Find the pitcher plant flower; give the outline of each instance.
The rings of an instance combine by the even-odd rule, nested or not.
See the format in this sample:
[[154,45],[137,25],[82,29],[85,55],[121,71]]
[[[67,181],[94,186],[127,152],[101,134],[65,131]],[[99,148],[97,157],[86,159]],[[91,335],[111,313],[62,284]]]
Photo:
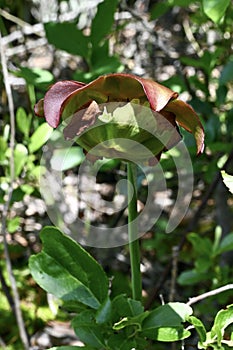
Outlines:
[[[179,130],[180,126],[194,135],[198,155],[203,151],[204,143],[204,131],[198,116],[190,105],[178,99],[178,93],[154,81],[129,74],[116,73],[102,76],[87,84],[74,81],[60,81],[51,86],[43,98],[35,106],[35,114],[45,118],[50,127],[57,128],[61,121],[65,121],[64,136],[68,139],[73,139],[95,158],[103,157],[110,158],[116,156],[124,160],[130,159],[130,152],[136,154],[135,149],[129,149],[127,142],[122,142],[119,146],[119,140],[130,140],[138,143],[148,149],[152,155],[149,159],[144,159],[144,163],[153,164],[159,159],[162,152],[171,148],[181,140]],[[139,154],[137,159],[142,160],[143,155]],[[95,148],[102,143],[102,147]]]

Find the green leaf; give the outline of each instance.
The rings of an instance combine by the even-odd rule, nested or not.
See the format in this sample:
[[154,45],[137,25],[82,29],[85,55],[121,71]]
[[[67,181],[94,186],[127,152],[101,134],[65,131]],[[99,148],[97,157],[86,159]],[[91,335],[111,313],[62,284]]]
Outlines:
[[150,12],[150,19],[153,20],[154,20],[160,17],[166,13],[172,8],[172,4],[166,1],[167,2],[160,2],[155,4],[152,8]]
[[127,297],[124,295],[122,294],[115,297],[112,303],[113,308],[113,312],[117,319],[119,319],[119,317],[134,316],[141,315],[139,314],[143,313],[144,309],[140,301],[137,301]]
[[7,142],[1,135],[0,137],[0,162],[4,162],[6,159],[6,151],[8,147]]
[[49,23],[45,23],[44,25],[47,38],[50,44],[54,45],[57,48],[68,52],[75,55],[79,55],[84,57],[88,57],[88,50],[89,52],[88,45],[89,39],[84,35],[82,31],[78,29],[76,23],[68,22],[58,23],[53,22]]
[[20,67],[20,70],[14,73],[16,76],[21,77],[25,79],[27,83],[40,88],[45,88],[50,84],[52,83],[54,79],[52,73],[47,70],[36,68]]
[[160,341],[164,341],[166,342],[180,340],[186,338],[190,335],[190,332],[184,329],[182,323],[185,322],[192,313],[192,308],[185,304],[176,302],[163,305],[150,312],[149,316],[145,319],[142,325],[142,334],[148,338]]
[[202,0],[203,2],[203,8],[204,12],[213,22],[218,23],[224,15],[228,6],[229,6],[230,2],[230,0]]
[[54,129],[45,122],[40,125],[32,135],[30,138],[29,147],[30,154],[31,153],[33,153],[43,146],[47,141],[50,137]]
[[137,342],[135,339],[129,338],[123,333],[115,333],[117,334],[112,334],[108,340],[107,345],[108,343],[109,349],[114,350],[124,350],[141,349],[146,349],[146,347],[140,347],[138,339],[137,338]]
[[210,257],[211,257],[212,253],[212,243],[210,239],[205,237],[203,237],[193,232],[189,234],[188,235],[188,241],[191,242],[196,254],[205,256]]
[[233,80],[233,62],[231,59],[223,68],[222,73],[221,71],[221,75],[219,79],[219,83],[220,85],[224,85]]
[[82,162],[85,158],[83,151],[84,150],[80,147],[74,146],[74,147],[59,149],[54,150],[53,154],[51,158],[51,167],[56,170],[63,171],[70,169],[82,163]]
[[28,155],[28,151],[26,147],[22,144],[17,144],[14,151],[14,165],[15,169],[14,170],[16,178],[21,172],[27,160]]
[[200,320],[194,316],[189,316],[187,319],[188,322],[192,324],[195,328],[199,336],[201,344],[202,343],[206,340],[206,331],[205,327],[201,321],[202,320]]
[[76,301],[95,309],[98,309],[102,303],[106,300],[108,293],[108,280],[101,266],[77,243],[67,236],[61,233],[57,228],[51,227],[45,227],[41,232],[40,236],[43,243],[43,248],[42,252],[31,257],[29,263],[32,275],[37,283],[48,292],[67,302],[74,302]]
[[107,36],[111,30],[114,20],[114,15],[118,2],[118,0],[106,0],[100,3],[99,3],[97,12],[92,22],[91,29],[91,37],[90,35],[91,41],[93,46],[97,46],[100,41],[105,38],[106,34]]
[[201,273],[193,269],[194,270],[189,270],[182,272],[179,276],[177,280],[179,284],[184,286],[187,285],[193,285],[198,283],[201,281],[208,279],[209,276],[205,273]]
[[26,138],[28,138],[30,129],[31,118],[28,116],[24,108],[20,107],[17,109],[16,116],[16,120],[18,129],[23,133]]
[[199,235],[195,233],[190,233],[187,238],[191,242],[197,257],[195,261],[195,267],[198,272],[202,273],[208,270],[211,265],[212,261],[213,251],[213,245],[210,239],[206,237],[202,237]]
[[13,218],[8,220],[7,223],[7,229],[9,233],[13,233],[16,232],[20,225],[21,218],[17,216]]
[[76,334],[79,338],[80,340],[86,344],[95,347],[93,348],[101,349],[105,348],[104,338],[103,333],[103,328],[101,325],[97,325],[95,321],[94,314],[92,310],[86,310],[77,315],[72,321],[72,327],[73,327]]
[[233,194],[233,176],[228,174],[223,170],[221,172],[223,179],[224,184],[228,187],[229,191]]
[[111,302],[108,296],[106,300],[102,305],[101,305],[96,314],[96,320],[97,324],[102,324],[107,322],[111,320],[111,316],[112,308]]
[[220,310],[217,314],[214,321],[214,324],[211,330],[211,334],[212,338],[216,335],[217,336],[218,344],[219,345],[221,344],[221,340],[223,339],[224,332],[227,327],[231,324],[233,324],[233,305],[228,305],[226,310]]
[[216,254],[222,254],[224,252],[228,251],[233,250],[233,233],[230,233],[228,234],[224,237],[220,243],[219,247],[218,248],[217,250],[216,248]]

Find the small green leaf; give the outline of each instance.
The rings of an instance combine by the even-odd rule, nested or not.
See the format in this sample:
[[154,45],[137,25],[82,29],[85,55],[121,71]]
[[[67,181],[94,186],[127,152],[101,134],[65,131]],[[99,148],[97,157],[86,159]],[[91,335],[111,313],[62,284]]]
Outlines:
[[59,23],[52,22],[46,23],[44,25],[47,38],[50,44],[54,45],[58,49],[64,50],[72,54],[82,56],[86,58],[88,55],[88,41],[89,41],[88,37],[84,36],[83,32],[77,28],[77,24],[73,22],[67,22]]
[[163,305],[150,312],[149,316],[145,319],[142,325],[142,331],[143,335],[151,339],[162,341],[173,341],[180,340],[186,338],[190,335],[190,332],[184,329],[182,323],[185,322],[192,313],[192,308],[186,304],[176,302]]
[[28,151],[26,147],[22,144],[17,144],[14,151],[14,165],[15,169],[14,170],[16,178],[21,172],[27,160],[28,155]]
[[233,194],[233,176],[228,174],[223,170],[221,172],[223,179],[224,184],[228,187],[229,191]]
[[183,327],[179,327],[178,326],[174,327],[160,327],[155,330],[154,334],[151,334],[147,336],[151,339],[152,339],[163,342],[171,342],[180,340],[188,338],[191,334],[191,332],[187,330],[186,331]]
[[31,118],[28,116],[24,108],[20,107],[17,109],[16,116],[16,120],[18,129],[23,133],[26,138],[28,138],[30,129]]
[[83,342],[88,345],[92,346],[97,349],[101,349],[105,348],[104,338],[103,333],[103,328],[101,325],[97,325],[95,321],[94,313],[90,310],[85,310],[77,315],[72,321],[72,327],[73,327],[76,334],[82,342]]
[[28,84],[42,88],[44,87],[44,88],[48,87],[48,85],[52,83],[54,79],[52,74],[49,71],[38,68],[32,68],[24,67],[20,67],[20,70],[15,73],[14,74],[25,79]]
[[219,345],[220,345],[224,335],[224,331],[229,325],[233,323],[233,305],[228,305],[226,310],[220,310],[217,314],[214,321],[214,324],[211,330],[211,334],[212,338],[216,335],[217,336],[218,344]]
[[114,19],[114,15],[118,2],[118,0],[106,0],[100,3],[99,3],[97,12],[92,22],[91,31],[91,41],[93,46],[97,46],[100,41],[105,38],[105,37],[111,30],[111,28],[113,24]]
[[58,149],[54,150],[54,152],[51,159],[51,165],[52,169],[56,170],[63,171],[70,169],[82,163],[82,162],[85,158],[82,147],[74,147]]
[[16,232],[20,225],[21,218],[17,216],[13,218],[8,220],[7,225],[7,229],[9,233],[12,233]]
[[30,138],[29,149],[30,153],[33,153],[43,146],[47,141],[51,135],[54,129],[45,122],[40,125],[32,135]]
[[119,317],[124,317],[129,316],[131,317],[139,315],[143,313],[144,309],[141,303],[141,302],[126,297],[125,295],[121,294],[114,298],[113,303],[112,301],[114,315],[117,315],[117,319],[119,319]]
[[197,271],[194,269],[190,270],[188,270],[183,272],[179,275],[178,280],[177,280],[179,284],[184,286],[187,285],[193,285],[198,283],[201,281],[208,279],[208,275],[207,277],[206,273],[201,273]]
[[212,244],[211,240],[205,237],[201,237],[201,236],[193,232],[189,234],[188,235],[188,241],[191,242],[193,247],[195,251],[198,255],[202,255],[210,257],[212,254]]
[[0,162],[3,163],[4,163],[4,162],[6,159],[6,151],[8,147],[7,142],[1,135],[0,137]]
[[192,324],[195,328],[199,336],[200,340],[201,343],[205,342],[206,338],[206,331],[205,327],[201,321],[202,320],[200,320],[194,316],[189,316],[187,319],[188,322]]
[[233,233],[230,233],[226,235],[222,240],[219,245],[218,249],[216,250],[216,254],[222,254],[224,252],[228,251],[233,250]]
[[203,2],[203,6],[204,12],[213,22],[218,23],[224,15],[228,6],[229,6],[230,2],[230,0],[220,0],[222,1],[216,0],[202,0]]

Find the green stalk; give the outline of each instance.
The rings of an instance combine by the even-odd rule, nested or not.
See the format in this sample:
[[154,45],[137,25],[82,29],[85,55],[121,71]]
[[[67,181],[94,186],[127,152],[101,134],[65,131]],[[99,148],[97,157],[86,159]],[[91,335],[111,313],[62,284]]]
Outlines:
[[[135,220],[137,217],[137,166],[130,162],[127,165],[128,189],[128,229],[129,247],[130,255],[131,273],[132,293],[133,299],[141,301],[142,296],[142,287],[140,267],[140,249],[138,237],[138,231],[137,220]],[[133,193],[131,192],[133,187]]]

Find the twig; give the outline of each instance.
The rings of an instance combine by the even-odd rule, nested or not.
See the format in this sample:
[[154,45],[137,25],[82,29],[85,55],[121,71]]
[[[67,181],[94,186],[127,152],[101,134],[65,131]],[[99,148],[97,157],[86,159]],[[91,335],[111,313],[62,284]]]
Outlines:
[[2,9],[0,9],[0,15],[10,21],[22,27],[29,26],[31,27],[31,25],[17,17]]
[[218,294],[226,291],[229,290],[233,289],[233,284],[230,284],[223,286],[208,292],[202,294],[198,296],[190,298],[188,302],[187,303],[189,306],[202,300],[207,298]]
[[25,350],[29,350],[29,344],[27,335],[20,307],[20,300],[15,278],[13,274],[6,235],[7,221],[7,216],[10,208],[10,204],[12,196],[14,183],[14,159],[15,137],[15,123],[14,106],[12,93],[10,84],[9,83],[8,73],[6,60],[5,53],[5,48],[2,42],[2,37],[0,31],[0,45],[1,61],[2,69],[4,80],[5,87],[8,100],[10,119],[10,126],[11,130],[10,141],[10,181],[6,201],[3,207],[2,218],[1,235],[3,236],[4,250],[5,257],[7,270],[8,273],[13,295],[15,307],[15,314],[17,322],[19,329],[20,337],[23,344]]
[[190,29],[190,24],[188,19],[186,17],[183,21],[183,26],[185,34],[187,38],[194,50],[200,58],[202,56],[204,52],[203,51],[196,40],[194,36],[191,27]]
[[169,300],[170,302],[174,301],[174,300],[176,289],[177,272],[178,260],[179,249],[178,246],[173,246],[172,249],[172,263],[171,280],[171,285],[170,289]]

